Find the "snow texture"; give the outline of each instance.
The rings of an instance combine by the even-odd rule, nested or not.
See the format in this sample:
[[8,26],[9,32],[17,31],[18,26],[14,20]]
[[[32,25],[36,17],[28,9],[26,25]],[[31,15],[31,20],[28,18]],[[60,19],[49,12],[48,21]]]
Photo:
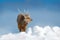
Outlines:
[[60,27],[56,26],[52,27],[48,26],[43,27],[37,26],[32,27],[34,28],[28,28],[28,31],[26,32],[14,33],[16,34],[11,33],[5,34],[0,36],[0,40],[60,40]]

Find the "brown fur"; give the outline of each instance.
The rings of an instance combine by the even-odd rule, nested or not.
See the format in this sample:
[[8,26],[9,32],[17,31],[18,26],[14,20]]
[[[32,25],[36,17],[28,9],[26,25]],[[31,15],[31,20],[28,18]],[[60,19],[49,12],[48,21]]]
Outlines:
[[19,14],[17,18],[18,27],[19,31],[24,32],[26,31],[26,27],[29,21],[31,21],[31,18],[27,16],[29,15],[22,14]]

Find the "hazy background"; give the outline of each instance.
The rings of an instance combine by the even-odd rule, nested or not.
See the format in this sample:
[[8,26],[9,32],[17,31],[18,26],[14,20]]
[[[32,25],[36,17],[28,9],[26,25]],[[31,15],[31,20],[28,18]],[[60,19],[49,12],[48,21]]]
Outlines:
[[60,26],[60,0],[0,0],[0,34],[10,33],[10,32],[14,33],[19,32],[17,26],[17,21],[16,23],[17,16],[19,13],[17,9],[17,8],[21,9],[22,12],[24,9],[28,11],[31,16],[31,17],[33,20],[28,26],[28,27],[32,27],[36,25],[45,26],[47,25],[52,26]]

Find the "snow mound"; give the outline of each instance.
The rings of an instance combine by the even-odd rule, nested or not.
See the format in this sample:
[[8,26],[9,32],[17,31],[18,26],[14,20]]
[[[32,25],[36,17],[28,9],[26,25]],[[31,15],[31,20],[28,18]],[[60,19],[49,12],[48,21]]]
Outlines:
[[14,33],[5,34],[0,36],[0,40],[60,40],[60,27],[56,26],[52,27],[48,26],[43,27],[45,28],[38,26],[34,26],[34,28],[28,28],[27,34],[26,32],[22,32],[13,34]]

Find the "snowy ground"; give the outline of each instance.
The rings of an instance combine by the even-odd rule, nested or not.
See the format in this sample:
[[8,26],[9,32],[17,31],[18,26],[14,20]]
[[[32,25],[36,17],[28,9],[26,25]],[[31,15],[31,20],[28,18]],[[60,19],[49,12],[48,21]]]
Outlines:
[[0,40],[60,40],[60,27],[56,26],[52,27],[48,26],[43,27],[45,28],[42,27],[36,26],[32,29],[33,28],[28,28],[28,29],[27,33],[23,32],[12,34],[14,33],[10,33],[6,34],[0,36]]

